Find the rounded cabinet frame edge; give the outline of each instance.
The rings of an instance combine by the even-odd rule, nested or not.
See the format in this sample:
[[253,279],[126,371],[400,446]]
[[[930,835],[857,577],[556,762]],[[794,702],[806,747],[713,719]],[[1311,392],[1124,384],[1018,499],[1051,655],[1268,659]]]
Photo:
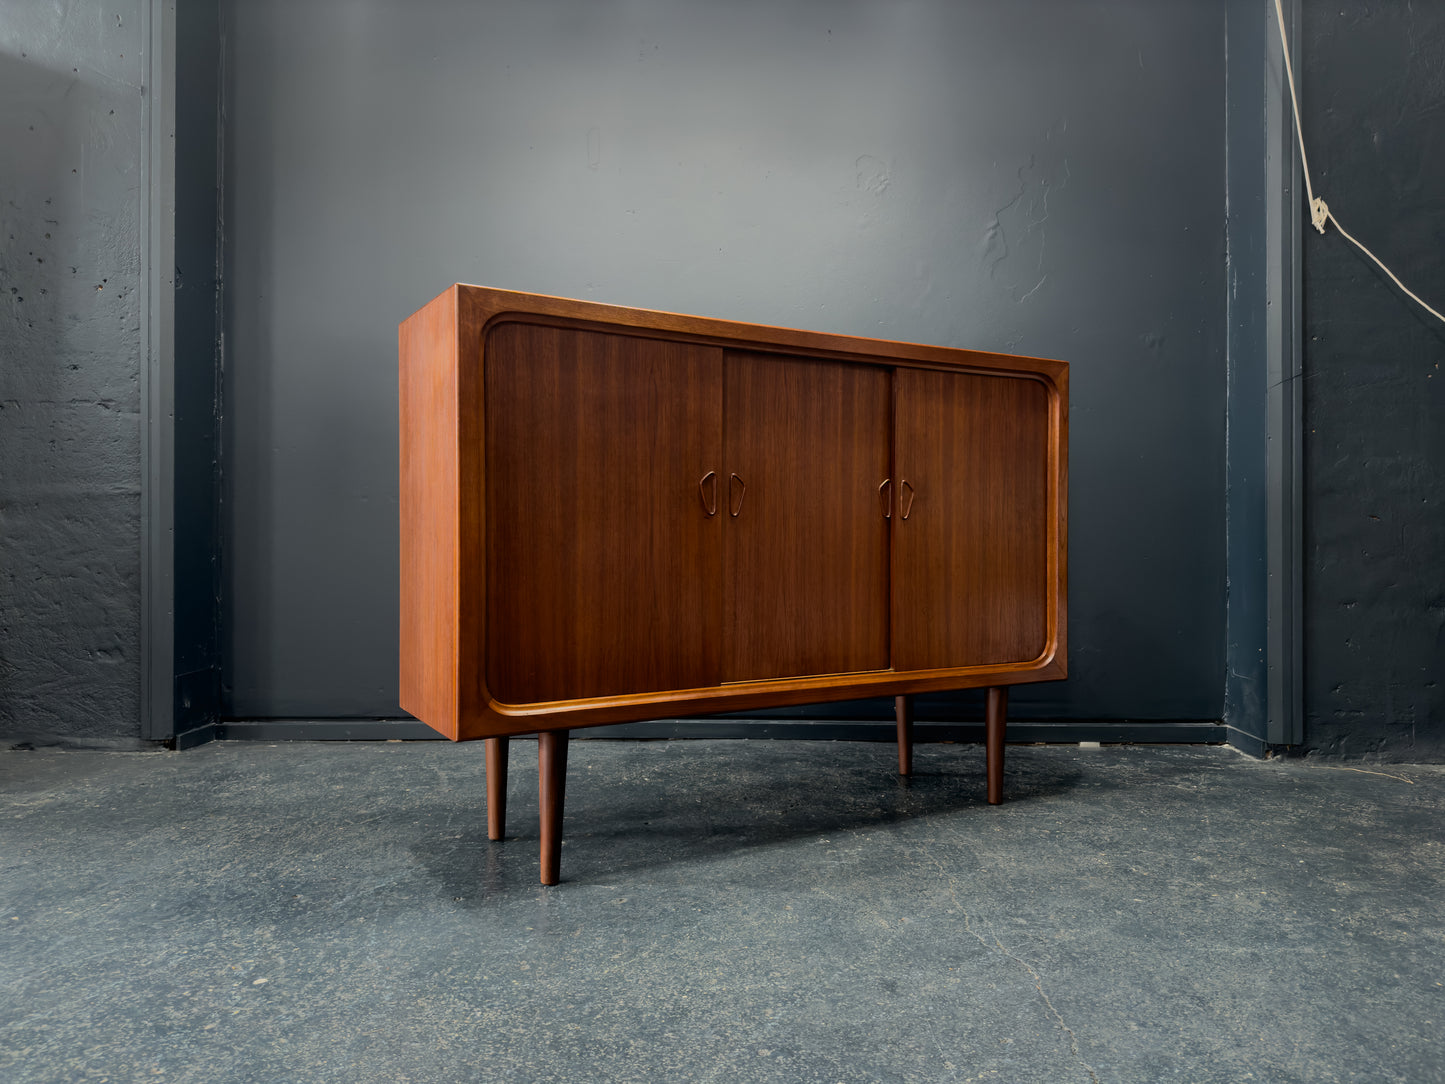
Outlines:
[[[485,678],[485,590],[468,590],[459,582],[458,617],[465,634],[458,643],[456,739],[460,741],[737,710],[1057,680],[1066,678],[1068,363],[1059,360],[785,328],[466,285],[456,283],[457,394],[476,405],[473,413],[458,403],[458,456],[474,466],[475,538],[457,540],[463,567],[474,562],[470,576],[484,576],[486,535],[484,443],[486,340],[493,328],[511,322],[678,341],[794,357],[834,360],[892,368],[912,368],[1033,379],[1044,384],[1049,397],[1050,533],[1047,550],[1054,597],[1048,613],[1048,640],[1040,656],[1024,662],[909,672],[874,671],[872,680],[853,674],[792,678],[578,700],[509,705],[491,697]],[[468,487],[459,471],[459,488]]]

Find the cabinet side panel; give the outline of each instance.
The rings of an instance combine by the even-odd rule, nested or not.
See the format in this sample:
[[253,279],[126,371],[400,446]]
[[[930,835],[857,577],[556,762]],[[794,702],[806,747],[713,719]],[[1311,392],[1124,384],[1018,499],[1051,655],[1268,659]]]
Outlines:
[[511,322],[492,326],[485,341],[486,547],[486,684],[491,695],[506,705],[705,687],[720,681],[721,551],[721,351],[714,347]]
[[1052,490],[1050,503],[1055,519],[1055,532],[1050,542],[1049,556],[1052,563],[1053,620],[1054,636],[1054,666],[1060,678],[1067,676],[1067,672],[1068,498],[1068,433],[1069,399],[1068,369],[1066,365],[1053,379],[1054,389],[1050,439],[1051,468],[1050,479]]
[[451,289],[406,320],[399,329],[400,541],[400,706],[449,738],[458,738],[457,685],[458,631],[458,563],[457,360],[455,291]]
[[899,671],[1026,662],[1040,657],[1049,647],[1051,602],[1049,550],[1057,542],[1050,504],[1051,403],[1047,386],[1035,379],[901,369],[895,373],[895,469],[900,509],[894,521],[893,667]]

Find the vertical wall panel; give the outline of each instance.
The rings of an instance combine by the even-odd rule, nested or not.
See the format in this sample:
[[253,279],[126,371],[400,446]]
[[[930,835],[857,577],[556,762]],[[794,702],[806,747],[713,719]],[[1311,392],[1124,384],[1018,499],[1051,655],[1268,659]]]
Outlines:
[[[1410,761],[1445,759],[1445,425],[1445,326],[1415,306],[1331,227],[1326,237],[1306,228],[1304,245],[1305,567],[1305,745],[1313,753]],[[1380,5],[1350,0],[1324,8],[1305,4],[1300,48],[1305,137],[1316,186],[1340,221],[1437,309],[1445,304],[1445,80],[1445,10],[1436,4]]]
[[0,735],[3,739],[136,743],[140,736],[140,536],[141,210],[144,202],[141,82],[143,67],[143,0],[111,0],[77,5],[11,4],[0,11],[0,383]]
[[744,320],[1064,358],[1072,362],[1070,681],[1015,693],[1019,717],[1219,718],[1224,699],[1225,523],[1224,9],[1216,2],[971,2],[726,4],[695,2],[446,3],[435,0],[232,0],[228,5],[226,485],[224,506],[226,711],[235,717],[396,715],[396,323],[454,280]]

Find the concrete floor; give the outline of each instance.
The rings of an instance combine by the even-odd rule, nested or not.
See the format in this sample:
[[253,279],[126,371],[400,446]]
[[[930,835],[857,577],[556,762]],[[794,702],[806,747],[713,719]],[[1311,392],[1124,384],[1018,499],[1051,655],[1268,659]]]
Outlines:
[[1010,747],[1005,806],[984,805],[981,748],[921,745],[912,784],[895,778],[892,746],[850,742],[574,742],[561,887],[537,885],[535,746],[513,743],[510,842],[486,841],[481,744],[214,744],[183,753],[9,751],[0,760],[0,1081],[91,1081],[1021,1081],[1445,1081],[1445,768],[1254,762],[1224,747]]

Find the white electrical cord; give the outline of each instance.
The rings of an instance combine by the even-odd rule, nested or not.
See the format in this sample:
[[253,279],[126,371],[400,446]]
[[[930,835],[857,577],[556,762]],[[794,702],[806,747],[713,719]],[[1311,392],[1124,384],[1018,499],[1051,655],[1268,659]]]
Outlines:
[[1301,159],[1312,223],[1319,233],[1324,234],[1326,222],[1332,222],[1341,235],[1372,260],[1403,292],[1436,318],[1445,323],[1445,316],[1404,285],[1400,280],[1385,264],[1360,242],[1344,229],[1323,199],[1314,196],[1308,165],[1290,56],[1290,50],[1284,22],[1281,0],[1274,0],[1278,22],[1284,60],[1293,109],[1294,123],[1298,137]]

